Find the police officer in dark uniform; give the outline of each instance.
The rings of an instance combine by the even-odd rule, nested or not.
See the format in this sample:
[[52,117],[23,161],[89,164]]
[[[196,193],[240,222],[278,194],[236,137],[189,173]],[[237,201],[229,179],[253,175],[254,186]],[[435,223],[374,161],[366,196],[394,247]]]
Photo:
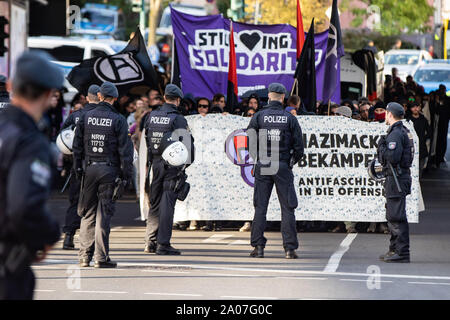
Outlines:
[[192,163],[194,154],[193,149],[193,139],[190,134],[187,122],[183,115],[177,110],[183,96],[182,92],[176,85],[170,84],[166,86],[164,98],[165,102],[159,109],[153,110],[147,118],[145,125],[149,167],[152,171],[152,179],[149,191],[150,193],[150,208],[147,221],[145,252],[154,253],[161,255],[178,255],[182,253],[170,245],[172,233],[173,219],[175,206],[177,199],[177,194],[173,188],[176,180],[179,176],[179,169],[167,166],[161,156],[162,152],[160,146],[164,133],[177,131],[186,138],[185,144],[189,140],[188,148],[190,164]]
[[49,141],[38,130],[37,123],[49,106],[55,89],[60,88],[63,84],[63,75],[57,67],[50,62],[51,57],[43,52],[25,52],[18,59],[12,84],[13,99],[11,104],[6,107],[0,114],[0,300],[7,299],[32,299],[35,285],[35,279],[30,266],[32,262],[42,260],[53,244],[59,240],[60,234],[59,225],[49,212],[46,203],[50,194],[52,161]]
[[9,93],[6,88],[7,79],[5,76],[1,75],[0,76],[0,110],[4,108],[10,101]]
[[397,262],[410,263],[409,238],[409,228],[406,213],[406,197],[411,191],[411,179],[410,168],[412,164],[414,155],[414,145],[412,136],[408,129],[404,126],[401,120],[404,116],[404,108],[399,104],[391,101],[386,108],[386,124],[390,125],[386,137],[382,136],[379,141],[378,146],[378,161],[382,164],[386,174],[385,186],[386,208],[386,217],[391,235],[389,251],[385,254],[380,256],[380,260],[387,262]]
[[[264,248],[267,240],[264,236],[266,225],[266,216],[268,204],[274,183],[280,202],[282,215],[281,220],[281,229],[286,258],[291,259],[297,258],[295,251],[298,247],[298,243],[296,227],[295,210],[298,204],[294,186],[292,168],[304,154],[304,149],[302,137],[302,132],[297,119],[283,108],[283,103],[286,90],[282,84],[273,83],[269,85],[269,104],[253,116],[248,127],[252,158],[257,160],[255,168],[254,204],[255,213],[251,229],[251,244],[255,249],[249,256],[262,258],[264,254]],[[251,138],[252,133],[250,129],[254,129],[258,137],[258,151],[257,155],[252,152],[252,145],[254,150],[256,141]]]
[[[66,212],[65,220],[65,224],[63,227],[63,232],[65,235],[63,243],[63,250],[75,250],[74,241],[74,236],[76,232],[80,227],[81,218],[77,213],[77,209],[80,192],[80,180],[76,179],[73,163],[73,157],[69,155],[64,155],[64,161],[65,165],[70,171],[72,176],[69,182],[69,200],[70,204]],[[99,102],[98,94],[100,90],[99,86],[94,84],[89,87],[87,98],[88,103],[82,109],[76,110],[70,114],[62,126],[62,130],[69,128],[74,129],[77,123],[84,113],[94,109]]]
[[94,255],[96,268],[114,268],[118,265],[109,258],[109,243],[110,221],[115,209],[115,204],[113,200],[114,191],[117,186],[117,178],[130,182],[132,175],[133,146],[128,134],[127,120],[115,110],[112,105],[118,99],[118,90],[112,83],[104,82],[100,89],[101,102],[92,110],[83,113],[77,124],[73,146],[74,158],[74,164],[77,178],[81,180],[82,189],[79,203],[78,214],[82,217],[80,227],[80,245],[79,258],[81,267],[88,267],[91,260]]

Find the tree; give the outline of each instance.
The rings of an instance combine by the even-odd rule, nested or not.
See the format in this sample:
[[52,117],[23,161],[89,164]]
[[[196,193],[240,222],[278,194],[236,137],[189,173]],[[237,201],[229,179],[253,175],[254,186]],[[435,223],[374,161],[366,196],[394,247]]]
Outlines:
[[159,17],[162,7],[162,0],[149,0],[150,2],[149,23],[148,44],[149,48],[152,44],[153,46],[156,42],[156,30]]
[[[396,0],[359,0],[370,6],[377,6],[381,15],[381,24],[380,33],[385,36],[397,35],[401,33],[420,32],[427,32],[431,27],[427,24],[434,11],[434,7],[429,5],[427,0],[404,0],[400,1]],[[352,11],[356,18],[352,21],[352,26],[357,27],[361,26],[364,20],[366,20],[370,15],[367,9],[355,8]]]
[[[276,24],[287,23],[296,26],[296,12],[297,0],[282,0],[278,1],[266,0],[245,0],[246,7],[245,10],[246,15],[245,22],[254,23],[255,7],[259,2],[259,13],[258,24]],[[316,32],[322,32],[328,28],[329,20],[325,13],[331,4],[331,0],[300,0],[304,26],[309,26],[313,17],[315,20],[315,28]]]

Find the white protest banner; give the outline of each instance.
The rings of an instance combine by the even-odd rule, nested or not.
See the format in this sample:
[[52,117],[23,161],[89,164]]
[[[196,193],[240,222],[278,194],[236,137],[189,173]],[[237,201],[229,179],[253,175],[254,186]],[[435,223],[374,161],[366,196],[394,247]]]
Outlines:
[[[298,120],[302,129],[305,146],[305,156],[294,169],[294,179],[299,205],[296,211],[296,220],[348,221],[385,222],[385,202],[383,184],[369,178],[366,167],[367,163],[375,157],[378,138],[386,133],[388,127],[384,124],[376,123],[368,123],[342,117],[310,116],[298,116]],[[230,136],[234,131],[247,128],[250,119],[232,115],[209,114],[204,117],[199,115],[186,117],[195,141],[195,161],[186,171],[192,189],[184,202],[177,201],[174,221],[197,220],[252,220],[254,212],[251,165],[238,166],[230,160],[230,141],[237,143],[233,147],[239,147],[239,131],[235,133],[236,139]],[[412,168],[412,185],[411,194],[407,196],[407,208],[408,222],[418,223],[421,194],[418,178],[418,139],[412,126],[404,122],[413,134],[416,152]],[[267,220],[280,220],[281,214],[277,195],[274,187],[267,214]],[[237,152],[244,158],[249,156],[241,150]],[[229,149],[227,155],[224,149]],[[227,140],[229,144],[224,148]]]

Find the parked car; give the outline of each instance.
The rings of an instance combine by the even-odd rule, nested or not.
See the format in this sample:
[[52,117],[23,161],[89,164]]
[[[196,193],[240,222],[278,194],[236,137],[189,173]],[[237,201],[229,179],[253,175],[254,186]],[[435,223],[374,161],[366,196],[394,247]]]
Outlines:
[[432,60],[432,56],[428,52],[424,50],[414,50],[403,49],[399,50],[391,50],[386,53],[384,59],[384,75],[392,75],[392,68],[397,68],[398,72],[398,76],[402,81],[406,81],[406,77],[409,75],[414,75],[415,71],[421,66],[424,65],[427,60]]
[[424,65],[418,68],[413,77],[415,82],[423,87],[426,94],[439,89],[439,85],[442,84],[446,86],[447,90],[447,95],[450,95],[450,60],[436,60],[438,59],[429,61]]
[[88,3],[81,9],[81,20],[73,31],[73,35],[78,35],[92,37],[109,36],[119,40],[126,40],[125,29],[125,21],[123,13],[118,7],[106,4]]

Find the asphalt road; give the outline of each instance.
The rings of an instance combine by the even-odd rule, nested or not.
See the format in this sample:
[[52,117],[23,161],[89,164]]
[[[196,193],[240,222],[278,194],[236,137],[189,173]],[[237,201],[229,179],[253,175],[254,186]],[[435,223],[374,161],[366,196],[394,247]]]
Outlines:
[[[132,198],[119,202],[112,222],[113,226],[110,241],[112,259],[118,262],[118,269],[78,268],[77,251],[61,251],[62,241],[58,243],[45,262],[33,266],[37,279],[35,299],[76,299],[101,300],[118,299],[201,300],[328,299],[398,299],[402,300],[423,299],[450,299],[450,197],[450,166],[427,172],[421,183],[426,210],[421,214],[419,224],[410,224],[411,264],[387,264],[378,260],[378,256],[387,250],[389,234],[299,233],[300,247],[298,251],[300,258],[296,260],[285,260],[280,232],[266,232],[268,240],[264,259],[250,258],[249,232],[240,233],[234,230],[225,230],[218,232],[190,231],[174,231],[172,241],[174,246],[182,250],[182,256],[160,256],[143,253],[145,226],[139,219],[138,205]],[[56,194],[49,203],[52,210],[62,224],[68,201]],[[450,149],[446,159],[450,159]]]
[[[383,234],[299,233],[300,247],[298,251],[300,259],[294,260],[284,259],[280,232],[267,232],[268,242],[264,259],[250,258],[249,234],[230,230],[215,232],[193,231],[173,231],[173,245],[182,250],[182,256],[159,256],[143,253],[144,223],[136,219],[139,215],[137,204],[131,199],[123,201],[118,204],[111,234],[111,258],[119,263],[117,269],[78,268],[77,251],[62,251],[60,241],[45,262],[33,266],[37,279],[35,299],[198,299],[202,300],[219,299],[245,300],[254,299],[450,299],[450,217],[449,213],[450,167],[433,171],[424,176],[421,186],[427,210],[420,215],[420,224],[411,224],[411,264],[387,264],[379,261],[378,256],[386,251],[389,236]],[[65,198],[55,197],[50,204],[52,210],[62,222],[68,202]]]

